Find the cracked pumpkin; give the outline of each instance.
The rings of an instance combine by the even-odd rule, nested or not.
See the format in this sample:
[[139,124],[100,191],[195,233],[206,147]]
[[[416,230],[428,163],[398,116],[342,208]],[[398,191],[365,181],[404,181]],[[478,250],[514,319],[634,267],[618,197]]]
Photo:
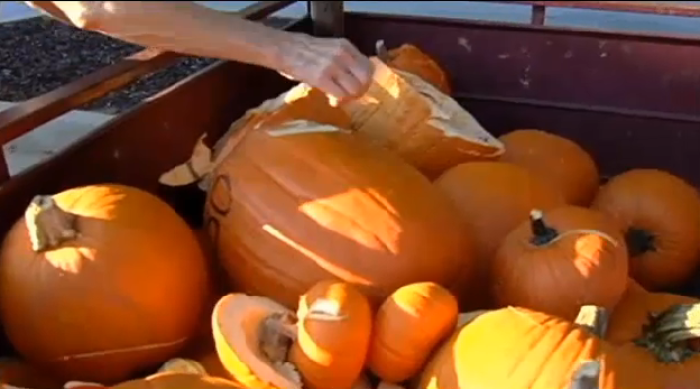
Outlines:
[[60,378],[113,383],[126,379],[133,373],[173,356],[195,332],[207,295],[206,261],[194,233],[172,208],[151,194],[135,188],[113,184],[105,184],[73,188],[51,196],[38,196],[33,199],[24,216],[14,224],[4,241],[0,253],[0,311],[4,328],[10,340],[20,354]]
[[332,281],[323,281],[313,286],[300,300],[296,314],[279,304],[264,297],[233,294],[223,297],[214,310],[212,324],[216,348],[222,363],[236,381],[251,389],[298,389],[302,387],[313,389],[350,389],[361,379],[371,335],[372,313],[366,297],[349,284]]

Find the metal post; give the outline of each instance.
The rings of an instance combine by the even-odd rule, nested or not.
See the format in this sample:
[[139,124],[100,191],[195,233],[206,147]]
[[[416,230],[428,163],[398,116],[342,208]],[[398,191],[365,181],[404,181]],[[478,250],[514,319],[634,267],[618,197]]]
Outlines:
[[343,1],[308,1],[309,13],[313,23],[313,32],[315,36],[330,37],[340,37],[344,36],[344,13]]

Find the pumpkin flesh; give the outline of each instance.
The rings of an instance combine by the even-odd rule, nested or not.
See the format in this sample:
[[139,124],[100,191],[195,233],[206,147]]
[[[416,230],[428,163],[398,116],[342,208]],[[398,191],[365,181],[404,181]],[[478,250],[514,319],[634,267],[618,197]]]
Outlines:
[[447,74],[435,60],[416,46],[412,44],[403,44],[398,47],[388,50],[387,51],[382,40],[377,43],[377,56],[384,61],[391,67],[406,72],[411,73],[421,78],[432,85],[446,95],[451,95],[452,89]]
[[352,128],[374,142],[396,153],[429,177],[436,177],[445,170],[460,163],[471,161],[495,159],[504,152],[502,143],[482,127],[477,120],[454,100],[441,92],[418,76],[389,67],[377,58],[372,58],[375,68],[373,80],[367,92],[358,98],[340,105],[342,109],[350,115]]

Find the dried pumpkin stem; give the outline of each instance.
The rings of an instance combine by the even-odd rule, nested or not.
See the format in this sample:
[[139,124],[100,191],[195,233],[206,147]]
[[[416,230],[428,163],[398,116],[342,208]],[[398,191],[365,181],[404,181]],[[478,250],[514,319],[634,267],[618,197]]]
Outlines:
[[378,40],[375,45],[376,53],[377,57],[382,61],[386,63],[390,60],[388,51],[385,44],[384,40]]
[[303,319],[306,320],[335,321],[341,321],[346,319],[347,315],[341,313],[339,305],[337,301],[329,299],[318,299],[312,304]]
[[630,227],[625,234],[625,239],[628,250],[628,254],[630,258],[634,258],[645,253],[656,251],[655,236],[645,229]]
[[634,342],[640,346],[645,347],[653,353],[659,361],[669,363],[676,363],[684,361],[697,353],[689,347],[684,341],[700,337],[700,304],[678,304],[670,307],[660,313],[650,315],[648,324],[643,327],[643,336]]
[[600,373],[601,369],[600,362],[596,361],[584,361],[573,374],[571,380],[570,389],[600,389]]
[[610,314],[605,308],[600,307],[593,305],[585,305],[581,307],[575,322],[577,324],[587,328],[590,333],[601,338],[604,338],[607,332]]
[[545,245],[556,239],[559,233],[554,229],[546,225],[544,218],[543,211],[535,209],[530,212],[530,224],[533,235],[531,243],[538,246]]
[[52,196],[44,195],[38,195],[33,198],[25,212],[25,220],[28,230],[33,252],[41,252],[53,249],[59,246],[63,243],[77,238],[79,234],[75,226],[77,219],[77,215],[72,214],[61,209],[56,203]]

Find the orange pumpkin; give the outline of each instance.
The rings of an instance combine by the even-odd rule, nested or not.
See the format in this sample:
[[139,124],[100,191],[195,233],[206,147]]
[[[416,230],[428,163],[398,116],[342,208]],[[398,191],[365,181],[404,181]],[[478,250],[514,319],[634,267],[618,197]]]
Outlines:
[[446,73],[438,63],[430,56],[414,45],[410,44],[403,44],[396,48],[387,51],[383,41],[377,41],[377,55],[391,67],[403,71],[413,74],[420,77],[442,92],[447,95],[451,95],[452,91],[451,85],[448,77]]
[[593,203],[592,207],[610,215],[618,221],[625,236],[629,252],[631,276],[648,290],[657,290],[679,286],[689,278],[697,267],[700,256],[700,198],[695,188],[680,178],[664,171],[652,169],[634,169],[614,177],[602,187]]
[[[569,389],[589,387],[599,389],[668,389],[673,387],[665,385],[673,378],[659,372],[656,361],[648,354],[629,346],[616,346],[601,340],[598,332],[606,323],[595,314],[593,332],[583,323],[579,324],[540,312],[518,307],[508,307],[494,311],[477,313],[447,341],[437,350],[414,387],[416,389],[458,389],[481,388],[536,389]],[[580,382],[592,380],[599,385],[582,386]]]
[[387,298],[378,311],[375,319],[367,366],[375,375],[388,382],[403,382],[415,376],[423,366],[434,347],[454,330],[458,314],[458,301],[450,292],[439,285],[429,282],[422,282],[407,285],[400,288]]
[[661,365],[681,382],[692,383],[694,388],[700,386],[700,378],[697,374],[700,363],[698,352],[700,324],[696,318],[700,309],[700,300],[691,297],[666,293],[649,292],[631,279],[626,293],[612,314],[606,338],[609,342],[617,344],[630,344],[655,356]]
[[521,306],[573,320],[582,305],[592,304],[611,309],[618,303],[625,291],[628,274],[628,259],[624,241],[615,223],[602,213],[577,206],[564,206],[550,211],[543,216],[541,211],[532,211],[530,220],[521,224],[506,236],[493,260],[493,292],[498,306]]
[[536,174],[550,181],[562,191],[565,200],[570,204],[584,206],[588,206],[596,195],[600,179],[598,169],[594,160],[583,148],[573,141],[558,135],[536,129],[522,129],[507,133],[499,138],[505,146],[505,151],[500,160],[506,162],[510,162],[526,168]]
[[548,183],[522,167],[504,162],[473,162],[459,165],[447,171],[435,181],[435,186],[449,197],[458,208],[464,220],[469,226],[475,245],[476,258],[478,262],[478,278],[470,285],[465,285],[459,297],[462,310],[476,308],[489,307],[490,303],[483,291],[488,290],[490,281],[487,275],[490,270],[490,262],[504,237],[522,221],[527,219],[529,213],[534,207],[545,211],[565,204],[562,195]]
[[49,375],[45,372],[26,362],[15,358],[2,358],[0,361],[0,385],[3,389],[7,386],[36,389],[62,389],[62,381],[55,378]]
[[295,365],[302,377],[306,389],[351,389],[354,383],[360,379],[365,364],[372,331],[372,313],[368,300],[357,290],[349,284],[329,281],[323,281],[314,286],[301,298],[297,314],[297,338],[290,349],[289,361]]
[[375,68],[373,79],[368,90],[364,95],[342,104],[341,108],[350,115],[352,128],[359,134],[396,153],[429,177],[436,177],[448,168],[464,162],[497,159],[503,152],[503,146],[501,142],[482,127],[478,121],[455,101],[418,76],[389,67],[376,58],[372,58]]
[[417,171],[399,158],[369,144],[338,127],[298,120],[275,125],[264,122],[251,130],[243,120],[235,124],[245,135],[241,140],[231,139],[230,151],[214,169],[206,207],[206,218],[216,226],[214,237],[219,256],[234,287],[248,294],[269,297],[290,308],[296,305],[300,296],[317,282],[328,279],[343,280],[356,285],[377,305],[395,289],[408,283],[424,280],[452,286],[466,278],[470,270],[471,247],[465,225],[448,199]]
[[16,349],[29,360],[63,378],[111,383],[125,379],[136,371],[149,367],[175,354],[194,333],[207,295],[205,258],[192,231],[168,205],[151,194],[132,187],[104,184],[69,189],[53,196],[38,196],[32,201],[23,218],[13,226],[3,243],[0,255],[0,310],[5,330]]

